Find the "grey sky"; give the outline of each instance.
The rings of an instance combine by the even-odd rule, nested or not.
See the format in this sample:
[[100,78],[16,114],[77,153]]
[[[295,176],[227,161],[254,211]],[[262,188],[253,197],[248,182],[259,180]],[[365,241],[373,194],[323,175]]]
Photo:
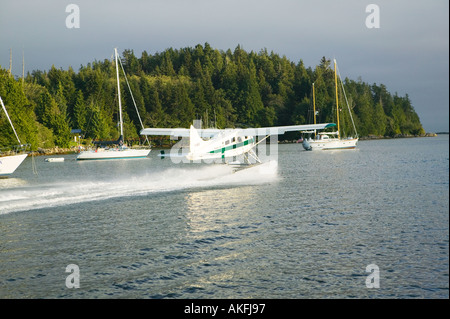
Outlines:
[[[258,52],[265,48],[297,62],[302,59],[306,66],[316,66],[323,56],[337,59],[342,76],[357,80],[359,76],[367,83],[385,84],[390,92],[403,96],[408,93],[426,131],[449,131],[449,0],[443,0],[338,0],[134,0],[121,1],[117,0],[3,0],[0,4],[0,67],[9,68],[9,49],[13,49],[13,73],[20,76],[22,69],[22,51],[25,55],[25,71],[50,69],[52,65],[66,70],[71,65],[77,72],[79,67],[95,60],[110,58],[116,46],[121,53],[124,49],[133,49],[138,58],[144,49],[149,53],[160,52],[170,47],[180,48],[208,42],[213,48],[233,50],[239,43],[245,50]],[[365,22],[367,15],[365,8],[372,2],[380,7],[380,29],[367,29]],[[67,29],[65,22],[67,15],[66,6],[71,3],[77,4],[80,9],[80,29]]]

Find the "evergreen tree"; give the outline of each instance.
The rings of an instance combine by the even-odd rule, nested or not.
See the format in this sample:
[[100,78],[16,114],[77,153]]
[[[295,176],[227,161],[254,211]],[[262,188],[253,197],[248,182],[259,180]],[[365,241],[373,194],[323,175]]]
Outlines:
[[53,131],[53,137],[54,145],[61,147],[68,147],[71,139],[70,132],[70,128],[67,121],[65,116],[61,112],[56,103],[48,91],[41,94],[36,106],[36,114],[39,122],[49,129]]
[[78,89],[75,105],[73,111],[73,119],[72,123],[74,128],[82,129],[83,133],[86,129],[87,121],[88,121],[87,114],[87,110],[82,92]]
[[[105,117],[98,106],[91,104],[89,107],[89,112],[90,114],[89,119],[90,119],[87,125],[85,137],[100,140],[104,140],[119,139],[118,126],[119,125],[115,125],[115,129],[114,131],[110,125],[109,126]],[[115,134],[110,134],[111,129]]]
[[380,100],[375,106],[374,111],[374,112],[372,116],[373,120],[375,134],[379,136],[384,136],[386,132],[386,125],[387,121],[386,116],[384,112],[383,105],[381,99]]

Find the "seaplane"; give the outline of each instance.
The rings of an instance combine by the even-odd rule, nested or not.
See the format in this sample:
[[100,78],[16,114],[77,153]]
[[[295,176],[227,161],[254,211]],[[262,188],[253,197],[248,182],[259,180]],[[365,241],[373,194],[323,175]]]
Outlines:
[[[269,140],[271,146],[278,144],[277,136],[290,131],[319,130],[337,125],[333,123],[323,123],[321,124],[297,125],[254,128],[230,128],[226,129],[208,128],[196,128],[193,124],[189,128],[145,128],[141,130],[140,135],[159,136],[169,136],[172,138],[182,138],[182,140],[173,146],[170,153],[169,157],[177,157],[190,162],[198,163],[202,162],[209,163],[225,163],[238,168],[245,168],[262,163],[261,158],[265,151],[259,152],[260,156],[255,152],[255,148],[272,135],[277,137]],[[187,145],[187,151],[182,147]]]

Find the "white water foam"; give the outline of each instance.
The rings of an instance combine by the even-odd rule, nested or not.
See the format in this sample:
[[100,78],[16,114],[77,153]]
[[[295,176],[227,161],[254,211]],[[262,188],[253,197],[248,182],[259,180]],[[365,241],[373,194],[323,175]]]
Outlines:
[[154,193],[175,191],[185,189],[194,188],[262,183],[273,180],[276,176],[276,162],[270,162],[233,173],[233,169],[226,165],[211,165],[188,169],[178,168],[172,168],[157,172],[150,172],[137,176],[115,178],[99,180],[78,180],[67,182],[61,182],[39,185],[14,187],[9,189],[2,188],[0,198],[0,214],[66,205],[98,200],[104,200],[112,198],[128,196],[142,196]]

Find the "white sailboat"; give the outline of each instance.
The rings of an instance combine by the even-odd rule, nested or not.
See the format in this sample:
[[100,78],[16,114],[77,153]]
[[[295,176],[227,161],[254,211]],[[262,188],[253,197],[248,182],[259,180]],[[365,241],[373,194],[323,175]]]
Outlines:
[[[0,178],[7,177],[14,173],[14,172],[20,165],[25,159],[28,155],[27,153],[19,154],[15,153],[11,155],[0,155]],[[19,147],[24,147],[23,146],[15,130],[2,99],[0,96],[0,101],[3,109],[13,130],[16,137],[19,143]]]
[[151,150],[147,148],[148,149],[132,149],[123,144],[123,128],[122,109],[120,91],[120,87],[118,62],[118,56],[117,49],[115,49],[115,62],[116,66],[117,86],[118,90],[119,112],[120,136],[116,143],[117,147],[99,148],[92,150],[83,151],[77,156],[77,160],[96,160],[119,159],[143,158],[147,157]]
[[[339,113],[338,85],[337,82],[337,64],[335,59],[334,61],[335,83],[336,105],[337,127],[337,131],[331,132],[321,132],[316,135],[316,131],[312,132],[303,132],[306,133],[314,133],[315,137],[304,138],[302,143],[305,150],[332,150],[355,149],[358,142],[358,138],[351,111],[349,106],[347,102],[348,108],[355,132],[356,136],[355,138],[351,137],[341,138],[340,134]],[[314,84],[313,86],[314,114],[314,121],[315,123],[315,118],[316,114],[315,109]],[[345,96],[345,92],[342,84],[342,88]]]

